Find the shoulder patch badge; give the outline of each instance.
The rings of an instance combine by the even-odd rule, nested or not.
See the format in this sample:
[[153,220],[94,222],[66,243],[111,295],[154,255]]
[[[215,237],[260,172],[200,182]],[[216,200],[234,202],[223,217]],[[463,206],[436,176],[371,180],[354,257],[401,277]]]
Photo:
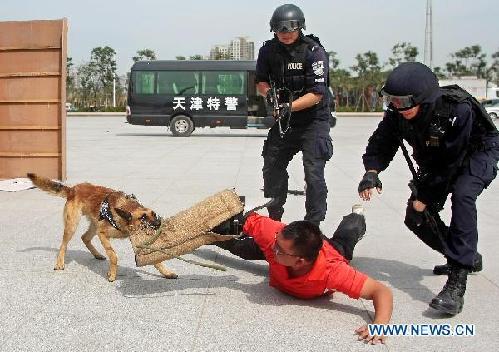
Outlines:
[[315,75],[320,76],[324,75],[324,62],[322,61],[317,61],[312,63],[312,68]]

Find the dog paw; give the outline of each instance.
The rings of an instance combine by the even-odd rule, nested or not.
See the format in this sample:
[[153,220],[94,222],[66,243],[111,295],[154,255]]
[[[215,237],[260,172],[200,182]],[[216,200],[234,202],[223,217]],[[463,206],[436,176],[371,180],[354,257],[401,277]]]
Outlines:
[[64,270],[65,266],[64,264],[57,264],[54,266],[54,270]]
[[98,254],[100,255],[95,255],[95,257],[94,255],[95,259],[100,260],[106,260],[106,257],[102,255]]
[[169,273],[171,274],[163,274],[163,276],[167,279],[177,279],[178,277],[178,275],[174,273]]
[[109,282],[114,282],[116,278],[116,274],[113,274],[109,272],[107,274],[107,278]]

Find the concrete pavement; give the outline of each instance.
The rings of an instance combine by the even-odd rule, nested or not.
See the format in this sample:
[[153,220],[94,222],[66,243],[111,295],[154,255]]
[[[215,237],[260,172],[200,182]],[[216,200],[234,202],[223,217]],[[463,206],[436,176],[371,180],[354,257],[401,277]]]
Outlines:
[[[113,284],[106,280],[107,262],[94,260],[79,238],[85,230],[85,219],[68,247],[65,271],[53,271],[55,258],[62,236],[62,212],[64,200],[35,189],[13,193],[0,192],[0,252],[3,258],[0,270],[0,351],[335,351],[444,351],[489,351],[498,345],[499,307],[498,216],[499,181],[495,181],[479,199],[479,248],[484,258],[484,271],[469,276],[464,311],[454,318],[442,318],[428,308],[428,303],[444,284],[445,278],[431,275],[433,264],[443,263],[443,258],[423,245],[403,225],[409,171],[399,151],[389,170],[381,175],[385,192],[366,205],[367,234],[357,247],[352,265],[390,286],[394,293],[393,323],[418,324],[475,324],[475,337],[391,337],[386,346],[368,346],[356,341],[353,330],[373,317],[371,301],[354,300],[338,293],[331,299],[324,298],[302,301],[285,295],[268,286],[266,262],[245,262],[213,246],[202,247],[185,258],[218,263],[228,268],[225,272],[195,266],[176,260],[167,261],[166,265],[180,275],[178,280],[163,280],[153,267],[136,268],[129,240],[112,242],[119,258],[118,278]],[[142,203],[163,215],[171,215],[222,189],[233,187],[250,201],[261,197],[261,149],[267,130],[198,129],[188,138],[175,138],[162,127],[130,126],[121,117],[73,116],[67,120],[67,149],[68,185],[86,181],[134,193]],[[338,124],[332,131],[335,153],[326,170],[328,188],[328,215],[321,227],[327,235],[331,235],[343,216],[358,199],[356,188],[363,173],[361,158],[367,139],[380,119],[374,116],[338,118]],[[304,196],[289,196],[283,221],[302,219],[304,214]],[[301,158],[297,155],[289,167],[291,189],[303,189],[303,172]],[[448,219],[449,212],[445,210],[443,218]]]

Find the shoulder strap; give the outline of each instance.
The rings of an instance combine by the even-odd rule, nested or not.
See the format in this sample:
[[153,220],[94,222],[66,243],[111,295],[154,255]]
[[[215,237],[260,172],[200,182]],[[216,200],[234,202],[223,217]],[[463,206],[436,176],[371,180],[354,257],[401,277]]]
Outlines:
[[[270,51],[269,60],[270,65],[272,69],[270,70],[275,74],[268,77],[270,82],[279,86],[283,85],[284,67],[284,60],[282,52],[279,48],[279,44],[275,37],[271,39],[264,42],[263,46],[268,47]],[[277,73],[278,71],[280,74],[279,76]]]
[[263,45],[261,46],[266,46],[274,44],[276,40],[276,38],[274,38],[264,41]]
[[324,49],[323,45],[321,43],[319,38],[313,34],[303,35],[303,40],[307,43],[310,49],[312,50],[313,47],[318,46],[319,46]]
[[445,99],[451,102],[460,103],[467,101],[471,104],[477,123],[490,132],[498,132],[497,128],[495,124],[492,120],[490,116],[482,105],[470,94],[462,88],[457,85],[449,85],[441,87],[444,93],[443,96]]

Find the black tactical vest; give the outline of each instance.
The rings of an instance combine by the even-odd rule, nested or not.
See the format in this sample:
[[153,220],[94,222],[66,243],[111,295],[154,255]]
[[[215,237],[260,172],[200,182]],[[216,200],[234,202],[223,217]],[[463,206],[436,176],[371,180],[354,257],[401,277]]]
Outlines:
[[[298,42],[290,46],[286,46],[280,43],[277,38],[267,41],[264,45],[270,47],[269,54],[270,75],[269,80],[271,84],[275,84],[276,88],[285,88],[282,92],[279,97],[280,102],[286,102],[297,99],[305,94],[306,79],[305,72],[306,58],[309,51],[317,50],[322,46],[317,37],[300,35]],[[324,84],[326,85],[326,93],[320,103],[308,108],[298,111],[292,113],[291,126],[295,127],[307,125],[313,120],[318,120],[329,121],[330,116],[329,109],[330,94],[328,89],[329,79],[327,74]],[[324,65],[328,67],[327,56]],[[288,96],[292,93],[292,97]]]
[[305,85],[305,60],[308,44],[302,41],[288,49],[275,38],[268,42],[271,48],[270,63],[271,64],[270,77],[271,83],[275,84],[277,88],[286,88],[290,90],[295,97],[301,96]]
[[[296,44],[288,47],[280,43],[277,38],[267,41],[264,45],[270,45],[271,51],[270,59],[271,69],[271,83],[275,83],[278,88],[288,88],[293,94],[295,99],[300,96],[304,95],[305,79],[305,69],[307,50],[315,50],[315,48],[322,47],[318,42],[318,37],[312,37],[317,40],[314,40],[309,36],[301,36]],[[329,77],[326,77],[326,85],[328,87]]]

